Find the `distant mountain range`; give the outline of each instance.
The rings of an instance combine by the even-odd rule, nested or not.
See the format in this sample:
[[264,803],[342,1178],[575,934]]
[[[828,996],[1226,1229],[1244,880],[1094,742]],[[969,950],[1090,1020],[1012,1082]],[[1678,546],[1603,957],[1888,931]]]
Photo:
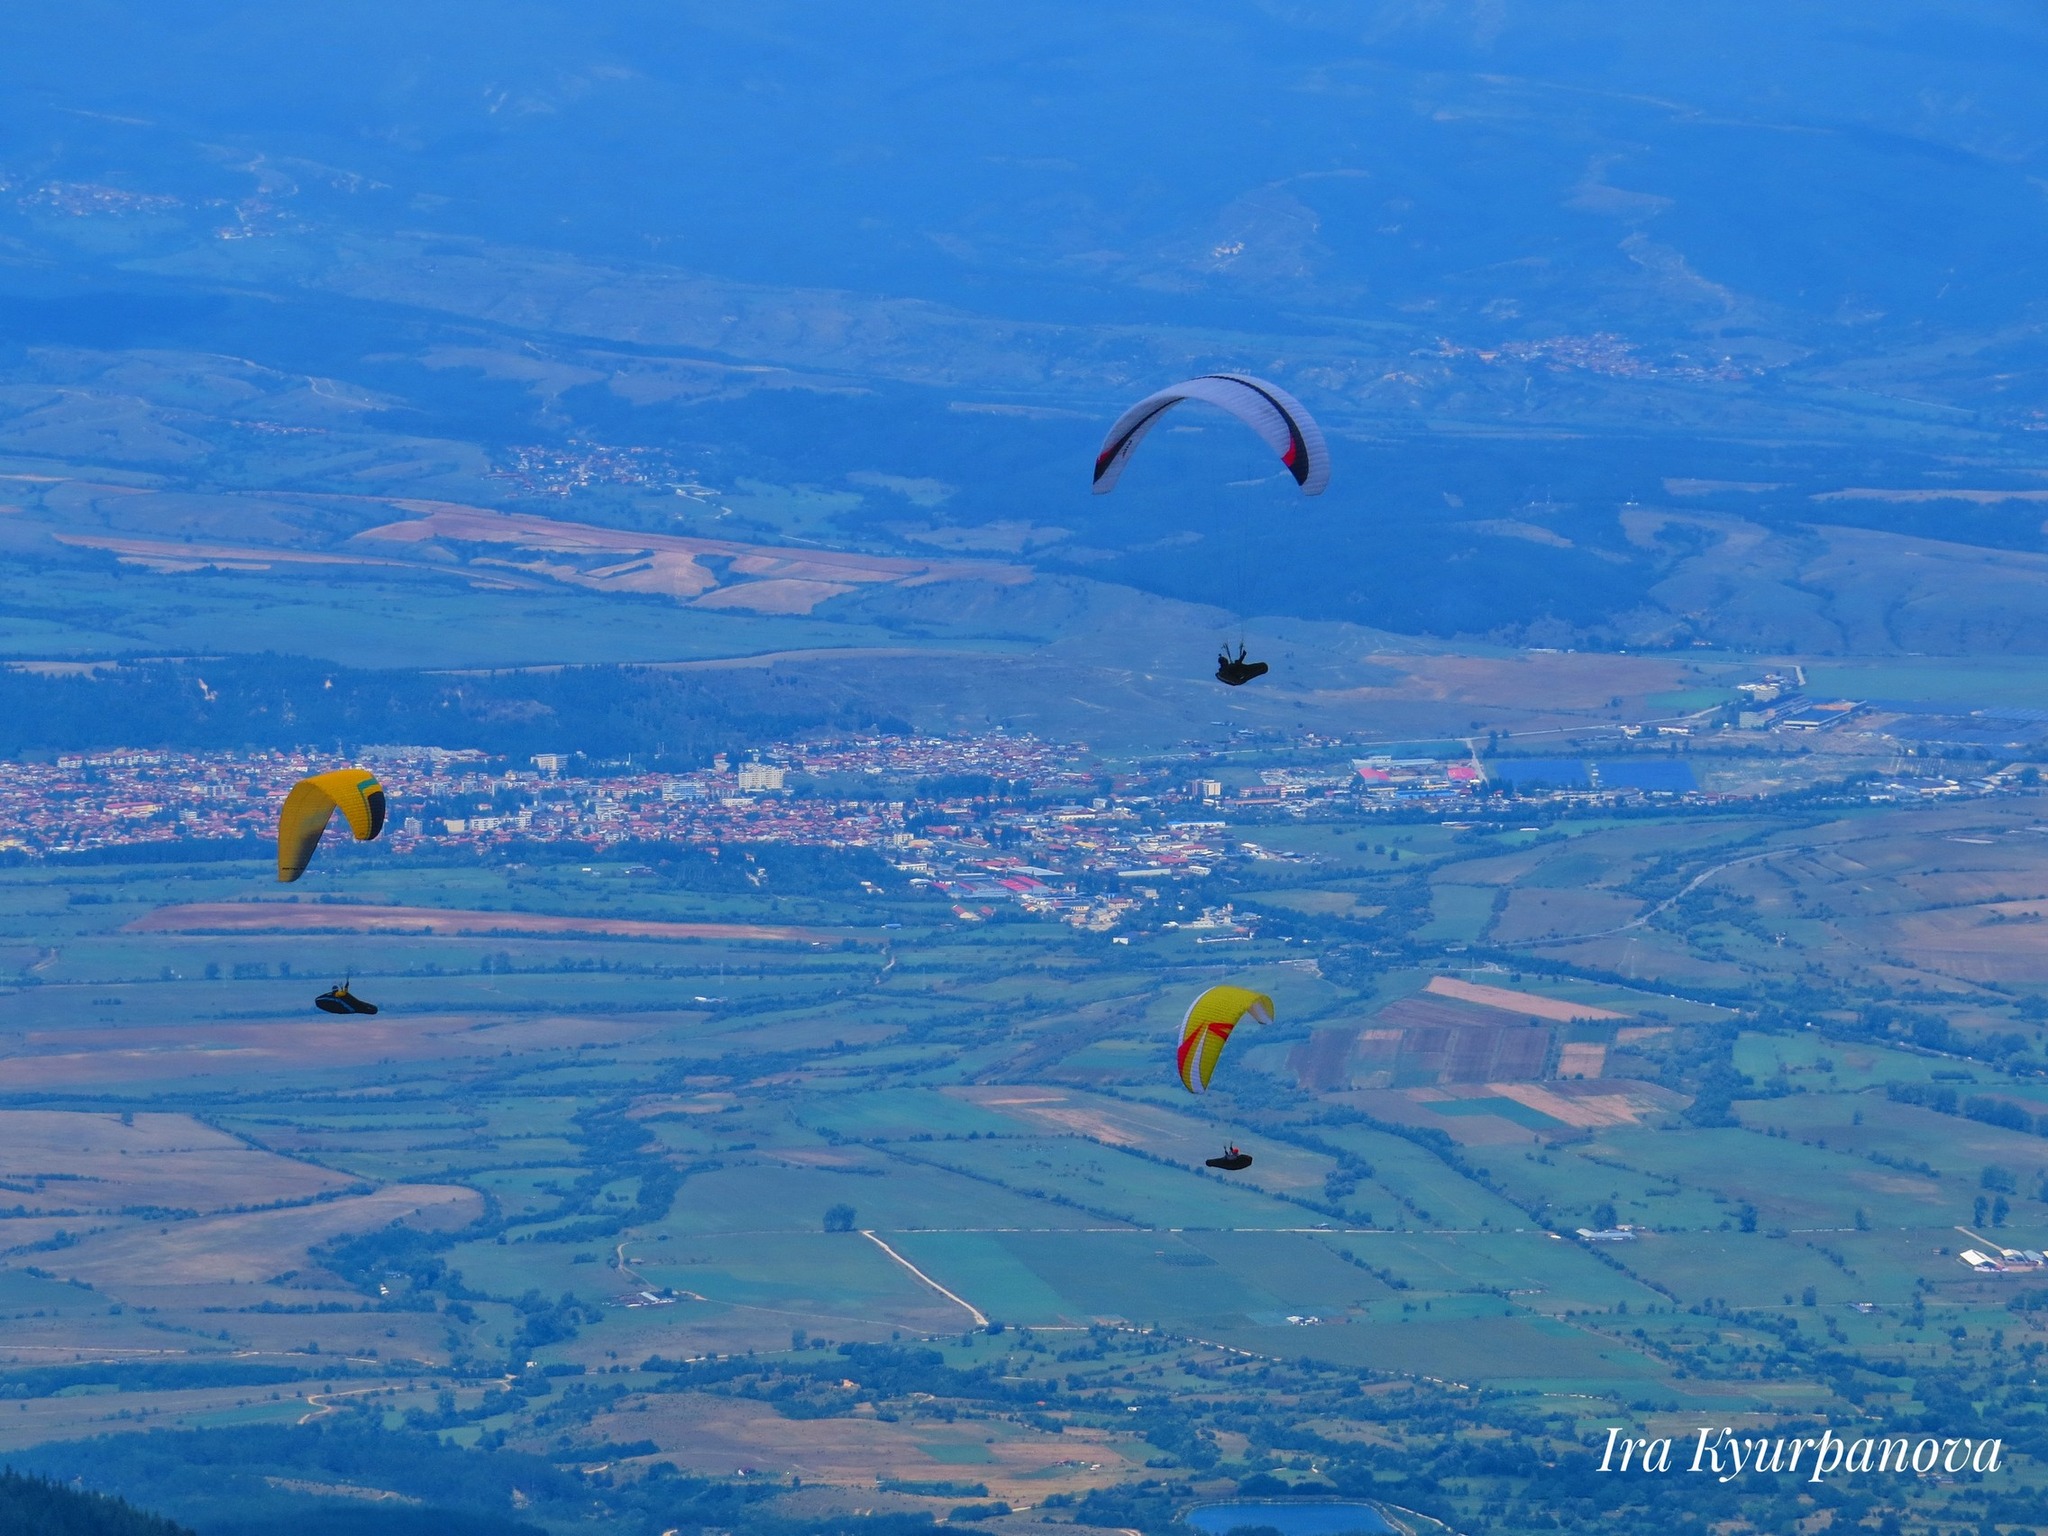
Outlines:
[[[844,14],[782,4],[521,12],[484,30],[459,6],[272,7],[263,26],[173,24],[140,4],[12,18],[0,83],[0,505],[0,647],[34,656],[205,647],[138,613],[136,577],[178,578],[142,606],[234,600],[236,576],[386,583],[367,615],[432,594],[573,587],[549,601],[662,600],[737,614],[676,644],[675,658],[804,644],[1046,644],[1037,595],[1114,587],[1221,630],[1241,614],[1464,642],[1973,654],[2048,650],[2048,381],[2037,254],[2048,235],[2048,22],[2019,4],[1653,7],[1030,4],[944,18],[888,0]],[[1085,466],[1118,405],[1174,375],[1226,365],[1269,373],[1303,396],[1334,435],[1331,494],[1305,503],[1233,428],[1193,414],[1151,442],[1115,497],[1088,497]],[[298,649],[284,603],[217,635],[224,649]]]

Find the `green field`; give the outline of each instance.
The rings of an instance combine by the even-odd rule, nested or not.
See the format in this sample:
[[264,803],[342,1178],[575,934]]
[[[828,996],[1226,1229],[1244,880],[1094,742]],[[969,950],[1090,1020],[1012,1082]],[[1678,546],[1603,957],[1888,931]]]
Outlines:
[[[717,1393],[677,1400],[647,1359],[748,1358],[802,1386],[818,1344],[934,1342],[953,1360],[992,1348],[979,1320],[1005,1325],[1012,1370],[1051,1350],[1107,1392],[1155,1381],[1241,1403],[1254,1370],[1456,1393],[1474,1386],[1583,1421],[1693,1411],[1847,1411],[1850,1378],[1815,1369],[1791,1338],[1914,1370],[1988,1371],[2030,1332],[2036,1276],[1974,1277],[1954,1257],[1964,1245],[2048,1242],[2048,1139],[1964,1116],[1971,1094],[2047,1112],[2037,1025],[2010,993],[1959,982],[1887,1003],[1841,957],[1759,938],[1775,903],[1828,933],[1875,931],[1876,909],[1847,912],[1842,884],[1935,903],[2022,841],[1855,813],[1824,834],[1758,819],[1574,826],[1568,836],[1374,830],[1403,860],[1357,858],[1355,829],[1272,828],[1322,862],[1260,867],[1262,901],[1303,925],[1302,943],[1263,937],[1220,957],[1169,935],[1123,948],[1046,923],[956,924],[918,896],[713,896],[555,866],[333,860],[316,890],[351,899],[544,913],[897,928],[886,972],[872,949],[641,939],[129,933],[127,924],[160,906],[242,895],[262,871],[242,864],[0,869],[0,949],[18,968],[6,992],[0,1180],[24,1205],[0,1216],[0,1304],[20,1366],[41,1356],[273,1362],[304,1378],[251,1390],[118,1381],[43,1394],[0,1437],[10,1447],[95,1432],[146,1406],[162,1425],[233,1426],[323,1411],[317,1371],[339,1369],[380,1423],[443,1414],[454,1443],[551,1448],[564,1433],[648,1438],[688,1462],[691,1416],[728,1411]],[[1436,1098],[1398,1126],[1299,1088],[1289,1059],[1318,1031],[1356,1027],[1441,974],[1626,1014],[1566,1033],[1610,1048],[1606,1094],[1650,1078],[1671,1107],[1577,1125],[1569,1099]],[[1091,1450],[1053,1456],[1044,1424],[970,1435],[909,1399],[857,1421],[889,1446],[859,1453],[932,1480],[954,1465],[997,1488],[1084,1487],[1168,1454],[1128,1423],[1045,1401]],[[1629,889],[1648,908],[1723,865],[1725,883],[1644,924],[1633,977],[1523,951],[1472,951],[1502,887]],[[1281,999],[1281,1024],[1235,1051],[1211,1095],[1192,1100],[1171,1077],[1169,1038],[1191,990],[1234,974]],[[157,1135],[149,1173],[204,1189],[211,1136],[243,1157],[238,1209],[148,1194],[119,1137]],[[776,1424],[836,1425],[808,1455],[855,1423],[831,1407],[719,1429],[727,1460],[769,1456]],[[309,995],[345,967],[385,1013],[343,1022],[310,1011]],[[1349,934],[1423,890],[1431,904],[1386,954]],[[1940,996],[1956,1042],[1998,1041],[1999,1057],[1930,1051],[1913,1035]],[[496,1382],[553,1367],[581,1386],[487,1401]],[[1593,1248],[1571,1234],[1600,1220],[1634,1224],[1637,1240]],[[1237,1177],[1200,1166],[1228,1138],[1257,1154]],[[1950,1112],[1895,1100],[1886,1089],[1957,1091]],[[1901,839],[1966,869],[1886,859]],[[1870,1376],[1856,1393],[1907,1392],[1912,1378]],[[307,1195],[313,1176],[348,1182],[347,1198]],[[1715,985],[1675,985],[1678,958]],[[1725,1112],[1691,1109],[1720,1080]],[[1854,848],[1856,870],[1811,847]]]
[[2036,707],[2048,686],[2048,660],[2038,657],[1981,656],[1967,658],[1885,658],[1816,662],[1807,668],[1809,683],[1816,696],[1948,704],[1963,708],[1998,706]]

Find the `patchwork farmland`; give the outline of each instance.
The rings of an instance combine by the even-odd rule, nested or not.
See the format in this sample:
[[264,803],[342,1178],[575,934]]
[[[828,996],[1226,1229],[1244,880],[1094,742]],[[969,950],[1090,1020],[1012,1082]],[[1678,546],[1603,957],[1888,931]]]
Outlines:
[[[248,899],[266,876],[255,863],[0,870],[0,938],[21,944],[0,1041],[0,1367],[98,1372],[106,1390],[30,1398],[0,1421],[0,1445],[13,1450],[122,1427],[371,1422],[624,1469],[775,1475],[822,1499],[880,1468],[905,1508],[944,1509],[969,1484],[1018,1508],[1126,1485],[1163,1457],[1148,1381],[1212,1392],[1247,1364],[1423,1394],[1485,1389],[1571,1429],[1610,1416],[1838,1411],[1850,1379],[1759,1357],[1759,1339],[1838,1335],[1888,1371],[1979,1370],[2030,1339],[2041,1276],[1971,1272],[1961,1247],[2048,1243],[2040,1015],[2016,958],[1992,985],[1942,936],[2007,927],[2048,882],[2048,855],[2022,809],[1852,813],[1828,822],[1563,823],[1539,832],[1404,829],[1388,862],[1342,828],[1268,826],[1226,967],[1200,928],[1153,929],[1130,942],[1053,924],[973,918],[906,884],[803,895],[693,891],[635,875],[629,904],[608,902],[626,867],[332,863],[296,903]],[[1517,948],[1513,923],[1450,955],[1421,941],[1375,959],[1346,925],[1437,922],[1403,901],[1550,890],[1569,879],[1641,917],[1626,934]],[[1171,1036],[1189,991],[1224,973],[1274,994],[1280,1022],[1237,1041],[1214,1093],[1192,1099],[1170,1072]],[[1045,1380],[1028,1403],[875,1394],[859,1362],[916,1344],[961,1381]],[[342,1020],[310,1011],[310,996],[346,969],[382,1014]],[[1255,1152],[1239,1176],[1203,1166],[1228,1141]]]

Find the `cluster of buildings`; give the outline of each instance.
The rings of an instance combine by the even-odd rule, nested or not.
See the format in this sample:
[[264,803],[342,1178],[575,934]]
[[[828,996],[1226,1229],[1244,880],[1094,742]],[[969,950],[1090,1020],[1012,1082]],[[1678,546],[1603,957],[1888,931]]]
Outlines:
[[[383,841],[400,856],[420,848],[506,850],[535,842],[569,842],[594,850],[644,843],[797,845],[871,849],[973,921],[993,915],[999,902],[1100,932],[1159,895],[1166,882],[1200,880],[1234,851],[1222,818],[1176,819],[1186,792],[1144,793],[1085,767],[1085,748],[996,732],[968,738],[872,737],[772,747],[743,762],[720,755],[709,768],[681,773],[586,762],[573,754],[541,754],[514,766],[475,751],[371,745],[353,753],[387,788],[391,817]],[[113,751],[14,765],[0,780],[0,850],[40,857],[155,843],[270,838],[285,795],[301,777],[337,766],[332,757],[293,751],[213,752]]]
[[1389,805],[1451,802],[1484,789],[1487,781],[1479,764],[1472,761],[1445,761],[1422,758],[1395,758],[1387,754],[1353,761],[1360,789],[1370,803]]
[[1974,1248],[1963,1250],[1958,1256],[1960,1262],[1980,1274],[2004,1273],[2018,1271],[2036,1271],[2048,1266],[2048,1258],[2041,1251],[2008,1249],[2000,1247],[1990,1254]]
[[53,764],[16,763],[0,776],[0,851],[42,856],[179,840],[217,840],[274,835],[278,807],[291,786],[306,775],[335,765],[297,752],[180,753],[115,750],[107,753],[58,756]]
[[788,792],[789,769],[760,761],[734,766],[722,758],[712,769],[683,773],[632,769],[578,773],[575,759],[543,753],[527,768],[500,768],[476,754],[416,755],[414,749],[365,750],[364,759],[379,775],[391,797],[393,824],[388,839],[400,854],[420,846],[494,848],[534,842],[575,842],[596,850],[637,842],[677,842],[701,846],[754,842],[839,847],[886,846],[905,833],[906,800],[797,796]]
[[1387,809],[1404,806],[1454,803],[1487,787],[1486,773],[1477,761],[1379,755],[1351,760],[1349,773],[1315,768],[1280,768],[1259,770],[1258,783],[1228,790],[1221,780],[1209,778],[1191,780],[1183,788],[1184,795],[1208,804],[1251,808],[1268,807],[1303,815],[1319,804],[1338,801],[1368,809]]
[[[400,853],[427,843],[487,848],[531,841],[576,841],[597,849],[635,841],[752,842],[874,848],[963,905],[1000,900],[1105,919],[1102,899],[1073,889],[1203,878],[1222,859],[1244,854],[1227,835],[1229,819],[1246,812],[1305,816],[1315,811],[1453,807],[1488,786],[1477,761],[1377,755],[1342,766],[1262,769],[1228,785],[1220,778],[1180,779],[1172,768],[1107,776],[1079,745],[993,731],[968,737],[877,736],[771,746],[739,762],[722,755],[705,769],[676,773],[549,752],[512,765],[473,750],[367,745],[354,754],[384,782],[392,808],[387,840]],[[178,840],[272,836],[277,807],[298,778],[336,765],[331,755],[295,751],[181,752],[119,750],[13,765],[0,784],[0,848],[40,856]]]
[[1640,355],[1634,344],[1618,333],[1603,331],[1589,334],[1562,334],[1544,338],[1510,341],[1492,349],[1461,348],[1444,339],[1438,342],[1437,355],[1445,357],[1469,356],[1487,364],[1510,363],[1546,367],[1554,371],[1577,370],[1619,378],[1667,378],[1707,381],[1722,381],[1746,378],[1754,371],[1727,355],[1699,358],[1676,352],[1660,362]]
[[1736,711],[1735,724],[1741,730],[1773,730],[1795,734],[1824,731],[1839,725],[1863,712],[1866,704],[1860,700],[1810,698],[1804,693],[1805,677],[1803,669],[1795,667],[1788,673],[1767,672],[1761,680],[1738,685],[1736,690],[1743,698]]
[[[1075,805],[1047,815],[991,813],[981,797],[993,790],[1036,797],[1095,790],[1098,778],[1075,767],[1086,749],[1000,733],[969,738],[869,737],[771,747],[743,762],[720,755],[705,769],[685,772],[589,767],[570,754],[537,754],[527,768],[494,768],[475,754],[438,754],[425,761],[409,748],[369,749],[372,767],[382,755],[394,805],[420,804],[424,815],[395,810],[394,846],[402,852],[422,842],[487,847],[534,841],[583,843],[595,849],[633,842],[677,842],[699,846],[752,843],[872,849],[961,901],[1037,899],[1051,889],[1039,881],[1060,871],[1038,868],[1018,849],[1039,842],[1047,828],[1096,820],[1108,803]],[[1055,839],[1048,850],[1063,853],[1067,844]]]
[[182,200],[172,195],[144,193],[100,183],[74,182],[49,182],[27,191],[16,200],[20,206],[75,217],[110,214],[118,215],[161,213],[182,206]]
[[[1256,822],[1367,812],[1462,813],[1490,791],[1510,787],[1518,796],[1606,804],[1649,796],[1702,797],[1685,755],[1656,753],[1601,760],[1374,755],[1307,766],[1221,771],[1200,755],[1107,772],[1082,746],[996,730],[963,737],[868,736],[775,745],[682,773],[553,752],[510,763],[479,752],[410,746],[364,746],[353,755],[386,785],[391,811],[384,843],[399,856],[425,848],[505,852],[535,843],[570,843],[594,853],[637,844],[770,844],[871,850],[972,922],[1011,908],[1104,932],[1172,890],[1185,898],[1227,861],[1290,858],[1245,838]],[[339,765],[333,755],[291,751],[208,752],[111,751],[14,764],[0,778],[0,852],[37,858],[151,843],[271,838],[282,800],[298,778]],[[1873,787],[1872,799],[1931,792],[1927,780]],[[1948,792],[1998,788],[1941,781]]]
[[691,473],[678,469],[663,450],[643,447],[613,447],[574,439],[564,447],[524,446],[510,448],[505,465],[492,471],[490,477],[508,482],[516,494],[568,497],[598,486],[626,486],[667,492],[699,501],[710,501],[720,493],[699,483]]
[[1084,803],[1033,808],[1001,808],[983,820],[972,819],[973,805],[963,801],[939,802],[934,814],[945,817],[895,841],[891,852],[899,869],[955,901],[955,914],[969,919],[993,914],[975,904],[1013,899],[1027,912],[1054,917],[1090,931],[1108,931],[1133,909],[1158,899],[1165,882],[1200,881],[1231,852],[1223,820],[1167,821],[1152,809],[1157,797],[1140,795],[1127,804],[1099,795]]
[[1866,791],[1866,799],[1872,804],[1926,802],[1994,794],[2014,788],[2019,782],[2017,774],[1997,772],[1976,779],[1966,780],[1940,775],[1910,778],[1895,775],[1871,782]]
[[1083,767],[1088,749],[1080,744],[1044,742],[1035,737],[998,731],[968,737],[872,736],[768,748],[757,755],[763,764],[798,771],[817,779],[866,777],[927,780],[939,783],[982,778],[1039,793],[1091,790],[1104,783],[1099,772]]

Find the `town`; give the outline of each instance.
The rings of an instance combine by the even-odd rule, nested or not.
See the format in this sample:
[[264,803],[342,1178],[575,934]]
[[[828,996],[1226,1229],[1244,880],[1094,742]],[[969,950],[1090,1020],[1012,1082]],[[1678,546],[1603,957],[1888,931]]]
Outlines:
[[[880,736],[775,744],[683,771],[562,751],[509,762],[472,749],[366,744],[351,754],[380,777],[391,797],[390,852],[512,852],[537,845],[574,845],[594,853],[650,846],[776,845],[871,850],[916,885],[946,897],[962,921],[986,920],[1002,904],[1103,932],[1174,887],[1185,896],[1227,861],[1289,858],[1257,841],[1259,824],[1315,819],[1422,818],[1601,811],[1648,803],[1701,809],[1762,794],[1701,787],[1708,753],[1633,749],[1624,727],[1624,756],[1482,757],[1472,744],[1351,756],[1357,745],[1316,739],[1289,753],[1198,749],[1138,761],[1098,759],[1086,745],[994,730],[962,737]],[[192,752],[119,750],[12,764],[0,782],[0,858],[34,861],[156,844],[258,840],[272,836],[276,808],[297,779],[333,765],[332,755],[308,750]],[[1980,777],[1867,778],[1853,792],[1870,801],[1994,793],[2022,786],[2020,772],[1995,770]],[[1277,755],[1309,761],[1265,767]]]

